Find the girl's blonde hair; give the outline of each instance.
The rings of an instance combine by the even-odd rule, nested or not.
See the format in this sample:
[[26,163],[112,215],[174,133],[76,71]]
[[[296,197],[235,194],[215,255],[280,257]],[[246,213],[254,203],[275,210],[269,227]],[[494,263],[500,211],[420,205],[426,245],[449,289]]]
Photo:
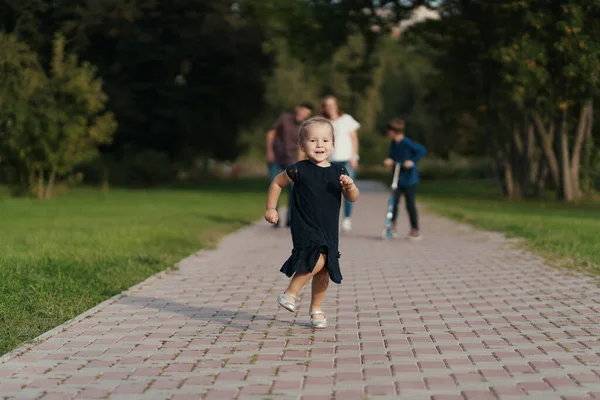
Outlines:
[[332,135],[332,139],[333,145],[335,142],[334,130],[333,126],[329,120],[320,116],[316,116],[306,120],[302,123],[299,129],[298,136],[298,144],[302,144],[305,141],[308,130],[309,127],[314,124],[321,124],[329,126]]
[[330,99],[334,100],[337,106],[337,110],[339,115],[343,115],[343,113],[341,109],[340,108],[339,103],[336,97],[332,95],[328,95],[324,97],[323,97],[320,104],[320,110],[319,115],[323,116],[324,117],[329,118],[330,116],[326,114],[325,109],[325,102]]

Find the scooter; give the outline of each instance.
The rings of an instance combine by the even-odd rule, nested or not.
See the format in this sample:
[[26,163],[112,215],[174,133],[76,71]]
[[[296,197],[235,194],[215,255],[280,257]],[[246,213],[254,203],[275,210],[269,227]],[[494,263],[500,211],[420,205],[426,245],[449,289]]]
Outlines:
[[396,163],[395,165],[393,178],[391,188],[390,196],[388,202],[388,206],[386,216],[385,226],[382,235],[382,240],[388,240],[393,237],[393,233],[391,227],[392,218],[393,214],[394,202],[395,193],[398,186],[398,182],[400,170],[400,164]]

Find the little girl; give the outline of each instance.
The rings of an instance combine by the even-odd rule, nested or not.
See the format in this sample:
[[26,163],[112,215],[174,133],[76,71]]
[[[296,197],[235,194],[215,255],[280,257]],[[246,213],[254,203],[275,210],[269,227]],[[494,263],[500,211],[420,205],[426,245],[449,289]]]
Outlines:
[[311,325],[316,328],[327,328],[327,321],[321,307],[330,279],[336,283],[341,283],[342,277],[339,266],[338,238],[339,234],[339,217],[342,193],[347,201],[355,202],[359,196],[359,191],[343,166],[330,163],[328,159],[332,152],[334,144],[333,125],[324,117],[314,117],[304,122],[299,129],[299,136],[298,140],[300,148],[307,156],[308,160],[303,160],[289,166],[274,179],[270,185],[267,198],[265,218],[270,224],[278,223],[278,214],[276,207],[282,189],[294,181],[293,202],[294,211],[292,215],[291,230],[294,248],[290,257],[283,265],[280,271],[292,278],[288,287],[277,299],[279,305],[291,312],[296,312],[296,295],[312,277],[312,293],[310,311]]

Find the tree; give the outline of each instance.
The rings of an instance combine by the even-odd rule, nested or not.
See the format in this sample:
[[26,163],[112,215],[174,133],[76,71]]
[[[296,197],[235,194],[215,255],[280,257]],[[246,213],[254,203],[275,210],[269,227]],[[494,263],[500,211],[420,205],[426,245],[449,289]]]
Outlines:
[[594,20],[600,10],[598,2],[512,1],[496,6],[494,16],[499,21],[512,21],[510,26],[498,30],[501,34],[501,40],[497,40],[491,48],[492,57],[500,66],[501,92],[496,95],[497,103],[496,109],[502,114],[506,131],[510,132],[508,157],[514,158],[506,177],[515,177],[522,185],[543,162],[547,167],[560,199],[571,201],[581,197],[580,178],[580,160],[586,131],[591,129],[592,106],[591,100],[599,81],[600,58],[596,55],[599,45]]
[[506,194],[513,197],[536,194],[548,171],[557,190],[558,198],[570,201],[581,197],[579,166],[584,139],[591,129],[592,115],[592,99],[598,84],[600,71],[598,29],[595,19],[600,13],[600,1],[585,2],[548,0],[492,2],[448,0],[439,3],[442,19],[438,21],[431,21],[414,29],[412,33],[420,33],[440,54],[436,59],[436,66],[444,72],[443,86],[452,96],[450,109],[456,115],[470,114],[476,116],[488,153],[497,160],[498,169]]
[[38,197],[50,198],[57,176],[67,177],[78,164],[92,159],[98,154],[98,146],[110,143],[117,126],[112,112],[104,112],[109,97],[103,92],[101,81],[96,77],[97,69],[88,62],[79,63],[75,55],[65,55],[65,41],[61,34],[55,35],[50,76],[47,84],[39,94],[39,107],[34,109],[43,130],[38,146],[42,147],[45,153],[45,162],[38,171]]
[[[79,64],[75,55],[66,55],[64,49],[64,38],[58,33],[55,37],[50,76],[45,76],[35,61],[36,57],[29,53],[30,62],[22,75],[35,74],[41,76],[35,81],[41,83],[17,88],[24,100],[12,109],[3,106],[1,113],[6,128],[1,138],[2,153],[7,155],[6,160],[15,173],[14,183],[17,192],[23,193],[30,189],[39,198],[50,198],[57,178],[68,178],[77,164],[92,159],[97,153],[98,145],[109,143],[116,128],[116,123],[112,114],[104,111],[108,96],[102,91],[102,83],[96,76],[96,69],[88,63]],[[7,41],[16,45],[26,54],[26,46],[21,44],[11,37]]]
[[197,157],[210,156],[222,159],[233,159],[242,151],[236,140],[240,127],[252,121],[261,109],[264,90],[262,76],[266,63],[261,47],[263,36],[252,20],[238,19],[232,9],[232,0],[178,0],[166,3],[154,0],[144,0],[137,2],[115,0],[110,2],[94,2],[81,10],[79,14],[65,25],[73,47],[83,58],[98,66],[110,98],[109,106],[115,113],[119,126],[114,142],[106,151],[117,153],[128,147],[136,149],[150,149],[162,152],[172,160],[191,162]]
[[521,37],[508,43],[502,50],[504,64],[510,67],[506,79],[513,83],[513,95],[520,106],[524,107],[534,122],[544,155],[548,161],[557,189],[558,197],[567,201],[575,200],[581,197],[580,174],[581,155],[586,134],[591,129],[593,108],[592,100],[600,82],[600,52],[599,30],[595,22],[600,12],[600,2],[552,1],[540,1],[523,4],[516,2],[509,8],[513,16],[522,18],[525,30]]
[[265,142],[265,133],[280,113],[284,111],[290,111],[301,102],[308,101],[317,106],[319,99],[319,88],[316,75],[304,62],[293,57],[287,42],[283,39],[273,39],[269,44],[269,54],[274,60],[274,65],[269,73],[264,78],[265,91],[264,100],[265,104],[261,113],[254,123],[240,129],[238,140],[240,144],[246,151],[245,155],[254,158],[264,158]]
[[17,193],[25,193],[29,188],[33,177],[29,174],[36,168],[37,150],[30,145],[35,142],[39,126],[30,111],[35,102],[35,96],[40,88],[46,84],[47,79],[38,61],[37,56],[25,43],[18,41],[14,35],[8,35],[0,33],[0,88],[0,162],[9,168],[9,177]]
[[265,79],[265,101],[269,108],[278,112],[285,110],[289,110],[299,103],[305,101],[318,102],[319,96],[319,90],[314,72],[311,71],[307,65],[292,56],[286,41],[282,40],[273,40],[273,53],[275,64],[271,72]]

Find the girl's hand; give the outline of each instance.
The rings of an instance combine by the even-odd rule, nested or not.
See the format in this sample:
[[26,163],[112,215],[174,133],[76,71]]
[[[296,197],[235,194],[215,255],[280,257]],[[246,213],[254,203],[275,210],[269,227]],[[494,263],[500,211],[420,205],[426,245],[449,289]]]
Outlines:
[[412,168],[414,164],[415,163],[411,160],[406,160],[403,164],[404,167],[408,169],[408,168]]
[[358,167],[358,160],[356,159],[353,159],[349,160],[349,165],[352,169],[356,171]]
[[394,163],[393,159],[389,158],[385,159],[383,163],[384,163],[384,166],[389,167],[391,167]]
[[354,181],[353,180],[350,176],[346,175],[341,175],[340,178],[340,182],[342,186],[342,188],[346,190],[350,190],[354,185]]
[[277,223],[279,218],[277,210],[273,209],[267,209],[265,213],[265,220],[270,223],[272,224],[276,224]]

